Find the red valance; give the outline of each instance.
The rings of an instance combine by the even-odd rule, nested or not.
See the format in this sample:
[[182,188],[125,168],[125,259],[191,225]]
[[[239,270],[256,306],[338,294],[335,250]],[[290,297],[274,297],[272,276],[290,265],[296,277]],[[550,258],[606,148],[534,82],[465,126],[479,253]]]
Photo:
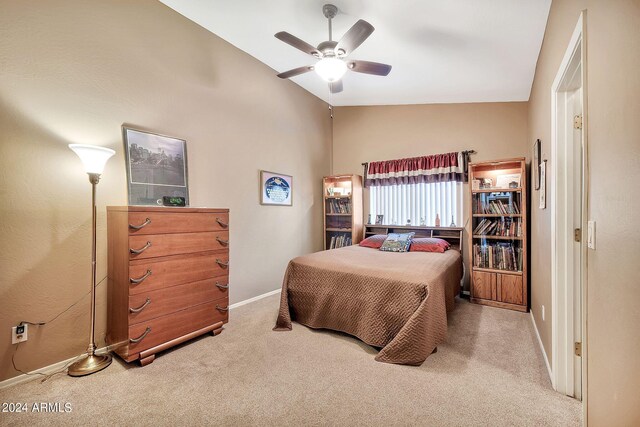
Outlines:
[[444,154],[375,162],[369,162],[365,182],[365,186],[384,186],[402,184],[425,183],[456,181],[461,182],[465,182],[465,176],[464,157],[462,153],[454,152]]

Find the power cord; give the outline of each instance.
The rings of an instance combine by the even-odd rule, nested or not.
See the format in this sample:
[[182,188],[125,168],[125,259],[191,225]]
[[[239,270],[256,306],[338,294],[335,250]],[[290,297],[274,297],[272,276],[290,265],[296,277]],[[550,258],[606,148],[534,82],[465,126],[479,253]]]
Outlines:
[[[46,374],[38,372],[32,373],[26,372],[20,369],[16,365],[15,358],[21,343],[18,343],[13,351],[11,359],[14,370],[28,376],[40,375],[44,377],[41,381],[41,383],[46,381],[55,375],[56,375],[65,371],[69,365],[78,360],[83,354],[77,356],[66,364],[63,368],[50,374]],[[87,296],[91,293],[91,290],[84,294],[76,301],[61,312],[48,321],[40,322],[20,321],[19,326],[26,324],[37,326],[43,326],[53,322],[65,313],[78,304]],[[98,282],[95,287],[96,288],[106,280],[108,276],[106,276]]]

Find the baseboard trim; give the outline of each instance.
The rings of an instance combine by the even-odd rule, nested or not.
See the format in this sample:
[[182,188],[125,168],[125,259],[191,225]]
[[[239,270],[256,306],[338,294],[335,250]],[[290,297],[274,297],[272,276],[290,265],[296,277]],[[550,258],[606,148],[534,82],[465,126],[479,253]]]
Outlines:
[[[68,359],[31,371],[26,374],[21,374],[15,377],[10,378],[0,382],[0,390],[19,384],[34,380],[42,377],[34,377],[33,374],[42,374],[47,375],[52,374],[64,368],[65,365],[78,358],[80,355]],[[96,353],[100,354],[109,352],[111,349],[109,345],[96,350]]]
[[[68,363],[79,357],[77,356],[31,371],[26,374],[22,374],[12,378],[0,382],[0,390],[15,385],[36,379],[32,374],[41,374],[48,375],[58,371],[64,367]],[[236,303],[229,306],[229,309],[234,309],[239,307],[259,300],[279,293],[281,292],[281,288],[277,289]],[[106,346],[96,350],[96,353],[104,353],[111,350],[109,346]]]
[[230,305],[228,309],[234,309],[239,307],[259,300],[279,293],[281,292],[281,288],[253,297]]
[[551,367],[548,360],[542,341],[538,330],[537,327],[534,316],[532,311],[530,311],[530,315],[532,324],[537,337],[538,343],[544,359],[547,369],[550,381],[551,381],[553,387],[553,377]]

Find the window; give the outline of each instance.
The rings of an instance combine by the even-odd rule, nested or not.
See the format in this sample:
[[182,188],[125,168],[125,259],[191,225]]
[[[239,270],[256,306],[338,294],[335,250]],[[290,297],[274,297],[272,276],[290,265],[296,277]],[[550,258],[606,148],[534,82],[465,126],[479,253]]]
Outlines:
[[461,182],[438,182],[434,183],[402,184],[387,186],[369,186],[370,206],[369,212],[372,217],[372,222],[375,222],[376,215],[384,215],[383,224],[405,225],[409,218],[412,225],[420,225],[423,218],[427,226],[434,226],[436,214],[439,214],[442,226],[450,226],[452,219],[458,227],[463,226],[463,206],[462,201],[463,191]]

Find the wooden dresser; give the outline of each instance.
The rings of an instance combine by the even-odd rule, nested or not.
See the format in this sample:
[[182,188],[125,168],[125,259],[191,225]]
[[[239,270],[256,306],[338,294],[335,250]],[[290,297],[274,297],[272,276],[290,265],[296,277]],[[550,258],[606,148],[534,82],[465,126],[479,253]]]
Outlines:
[[218,334],[228,319],[229,259],[229,211],[225,209],[126,206],[107,208],[108,245],[108,305],[107,342],[118,355],[128,363],[138,359],[143,366],[152,362],[156,353],[205,333]]

